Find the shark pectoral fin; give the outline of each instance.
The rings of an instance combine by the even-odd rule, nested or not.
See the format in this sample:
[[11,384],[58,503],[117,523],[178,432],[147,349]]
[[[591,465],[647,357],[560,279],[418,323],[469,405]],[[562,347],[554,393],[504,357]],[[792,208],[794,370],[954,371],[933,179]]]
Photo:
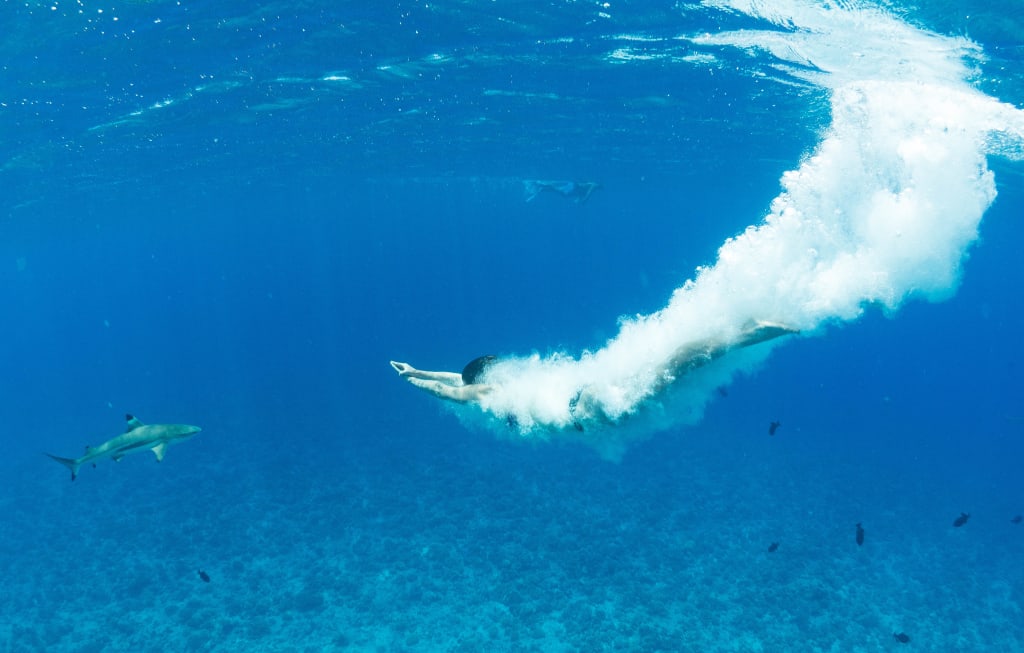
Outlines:
[[162,462],[167,448],[167,442],[163,442],[152,448],[158,462]]

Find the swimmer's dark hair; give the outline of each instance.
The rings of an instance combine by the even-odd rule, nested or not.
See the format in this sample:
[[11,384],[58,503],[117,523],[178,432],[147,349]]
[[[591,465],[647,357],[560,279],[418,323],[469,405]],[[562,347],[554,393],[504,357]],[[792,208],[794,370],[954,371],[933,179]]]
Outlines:
[[485,355],[472,360],[464,368],[461,374],[464,385],[470,385],[477,383],[479,378],[486,368],[498,358],[493,355]]

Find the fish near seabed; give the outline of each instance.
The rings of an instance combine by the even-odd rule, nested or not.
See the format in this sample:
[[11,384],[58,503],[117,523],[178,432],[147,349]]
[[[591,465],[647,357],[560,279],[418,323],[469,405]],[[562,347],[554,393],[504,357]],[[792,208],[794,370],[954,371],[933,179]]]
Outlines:
[[95,466],[95,461],[108,456],[118,463],[126,454],[147,450],[153,451],[158,462],[162,461],[169,445],[190,438],[201,431],[200,427],[181,424],[144,424],[132,415],[126,414],[127,428],[125,432],[95,447],[87,446],[84,455],[75,459],[59,457],[51,454],[45,454],[70,469],[72,481],[76,479],[80,467],[89,462]]
[[856,542],[859,546],[864,544],[865,532],[863,528],[861,523],[856,523]]
[[953,527],[957,528],[961,527],[966,524],[971,514],[962,512],[960,516],[955,519],[953,523]]

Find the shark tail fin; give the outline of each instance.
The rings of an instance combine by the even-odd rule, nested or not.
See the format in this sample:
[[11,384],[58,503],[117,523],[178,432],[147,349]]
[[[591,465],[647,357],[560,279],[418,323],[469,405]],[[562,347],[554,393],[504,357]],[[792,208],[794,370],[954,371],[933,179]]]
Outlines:
[[76,479],[80,464],[79,460],[59,457],[51,454],[46,454],[47,456],[56,461],[69,468],[70,469],[72,482]]

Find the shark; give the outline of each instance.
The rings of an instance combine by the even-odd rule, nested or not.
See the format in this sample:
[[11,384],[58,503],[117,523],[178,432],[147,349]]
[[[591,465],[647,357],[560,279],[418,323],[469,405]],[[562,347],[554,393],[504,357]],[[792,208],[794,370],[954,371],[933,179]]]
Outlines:
[[99,446],[86,446],[84,455],[78,458],[65,458],[46,453],[46,455],[70,469],[72,482],[77,478],[79,467],[90,462],[95,466],[95,461],[108,456],[118,463],[127,454],[149,449],[154,453],[158,462],[163,460],[167,448],[170,444],[180,442],[190,438],[201,431],[200,427],[182,424],[145,424],[132,415],[126,414],[127,428],[125,432],[108,440]]

